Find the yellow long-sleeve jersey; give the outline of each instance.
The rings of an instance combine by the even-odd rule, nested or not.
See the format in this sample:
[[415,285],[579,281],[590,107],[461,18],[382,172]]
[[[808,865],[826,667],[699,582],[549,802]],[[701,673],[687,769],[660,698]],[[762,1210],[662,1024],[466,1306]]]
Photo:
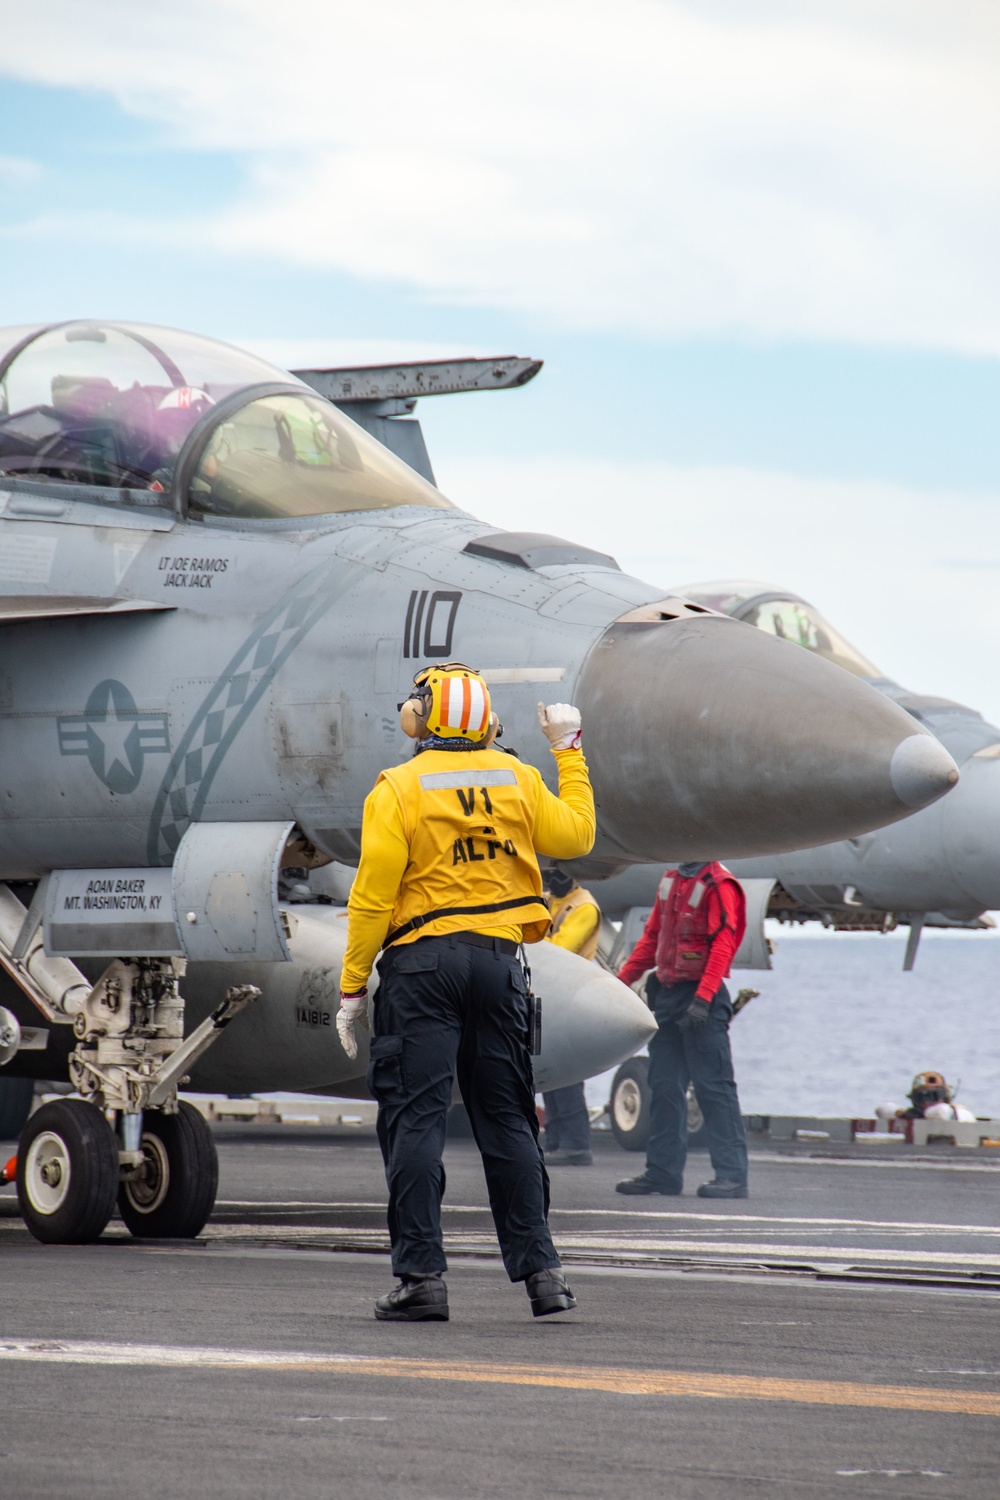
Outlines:
[[364,988],[379,949],[398,932],[398,942],[464,930],[529,942],[543,938],[549,925],[536,854],[563,860],[581,857],[592,849],[596,828],[593,797],[583,753],[577,749],[554,751],[559,773],[559,796],[550,793],[537,770],[498,750],[455,752],[427,750],[405,764],[382,773],[364,807],[361,860],[348,905],[350,928],[340,987],[349,994]]
[[[578,887],[566,897],[550,900],[550,913],[553,925],[546,939],[555,945],[591,959],[597,948],[601,918],[600,909],[589,895]],[[568,904],[571,908],[561,915]]]

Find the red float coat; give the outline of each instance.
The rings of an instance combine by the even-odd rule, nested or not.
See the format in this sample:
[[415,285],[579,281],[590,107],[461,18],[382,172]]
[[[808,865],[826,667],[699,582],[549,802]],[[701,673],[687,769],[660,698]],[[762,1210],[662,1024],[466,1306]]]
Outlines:
[[729,970],[746,928],[746,903],[741,885],[721,863],[711,862],[696,877],[682,877],[674,867],[667,870],[661,882],[658,897],[642,935],[618,976],[630,984],[655,964],[658,979],[665,985],[698,980],[696,997],[710,1002]]

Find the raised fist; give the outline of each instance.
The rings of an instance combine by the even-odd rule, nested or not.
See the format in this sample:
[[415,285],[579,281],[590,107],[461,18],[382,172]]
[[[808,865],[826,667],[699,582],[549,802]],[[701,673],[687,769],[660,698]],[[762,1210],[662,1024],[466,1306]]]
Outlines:
[[545,706],[541,701],[538,705],[539,723],[553,750],[561,750],[571,748],[580,748],[581,738],[581,716],[579,710],[572,705],[560,703]]

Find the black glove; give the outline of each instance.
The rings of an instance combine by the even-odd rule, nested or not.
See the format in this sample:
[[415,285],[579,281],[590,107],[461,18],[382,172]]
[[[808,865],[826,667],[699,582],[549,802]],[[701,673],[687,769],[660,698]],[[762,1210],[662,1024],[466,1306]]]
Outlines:
[[711,1002],[697,997],[693,1001],[684,1018],[684,1023],[689,1026],[700,1028],[708,1023],[711,1010]]

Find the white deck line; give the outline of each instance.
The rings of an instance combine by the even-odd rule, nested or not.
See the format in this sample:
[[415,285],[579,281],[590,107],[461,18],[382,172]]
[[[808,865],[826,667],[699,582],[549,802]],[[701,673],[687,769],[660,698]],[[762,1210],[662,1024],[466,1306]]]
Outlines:
[[[580,1208],[550,1208],[550,1218],[578,1216],[673,1221],[687,1220],[708,1223],[724,1228],[750,1223],[763,1224],[813,1226],[820,1228],[892,1229],[933,1233],[962,1233],[1000,1236],[1000,1226],[936,1223],[928,1221],[872,1221],[861,1219],[753,1215],[742,1213],[701,1212],[676,1210],[647,1210]],[[255,1200],[219,1200],[215,1208],[240,1208],[271,1212],[291,1209],[325,1211],[356,1209],[385,1211],[385,1202],[313,1202],[298,1200],[264,1202]],[[445,1213],[489,1214],[488,1206],[454,1205],[446,1203],[442,1206]]]
[[[1000,1270],[1000,1255],[924,1249],[896,1249],[833,1245],[682,1239],[561,1234],[554,1235],[557,1246],[564,1251],[616,1254],[669,1254],[673,1256],[709,1255],[721,1260],[737,1257],[773,1262],[776,1258],[812,1263],[821,1260],[849,1265],[894,1263],[915,1266],[927,1264]],[[388,1245],[387,1230],[326,1228],[318,1226],[301,1226],[291,1229],[286,1226],[235,1224],[210,1227],[206,1235],[209,1245],[236,1240],[299,1240],[309,1243],[361,1243],[376,1246]],[[496,1247],[496,1240],[493,1232],[445,1234],[445,1248],[455,1255],[464,1248]]]
[[228,1349],[224,1348],[147,1345],[61,1339],[0,1339],[0,1360],[82,1364],[180,1367],[205,1366],[238,1368],[340,1363],[355,1365],[366,1363],[366,1356]]

